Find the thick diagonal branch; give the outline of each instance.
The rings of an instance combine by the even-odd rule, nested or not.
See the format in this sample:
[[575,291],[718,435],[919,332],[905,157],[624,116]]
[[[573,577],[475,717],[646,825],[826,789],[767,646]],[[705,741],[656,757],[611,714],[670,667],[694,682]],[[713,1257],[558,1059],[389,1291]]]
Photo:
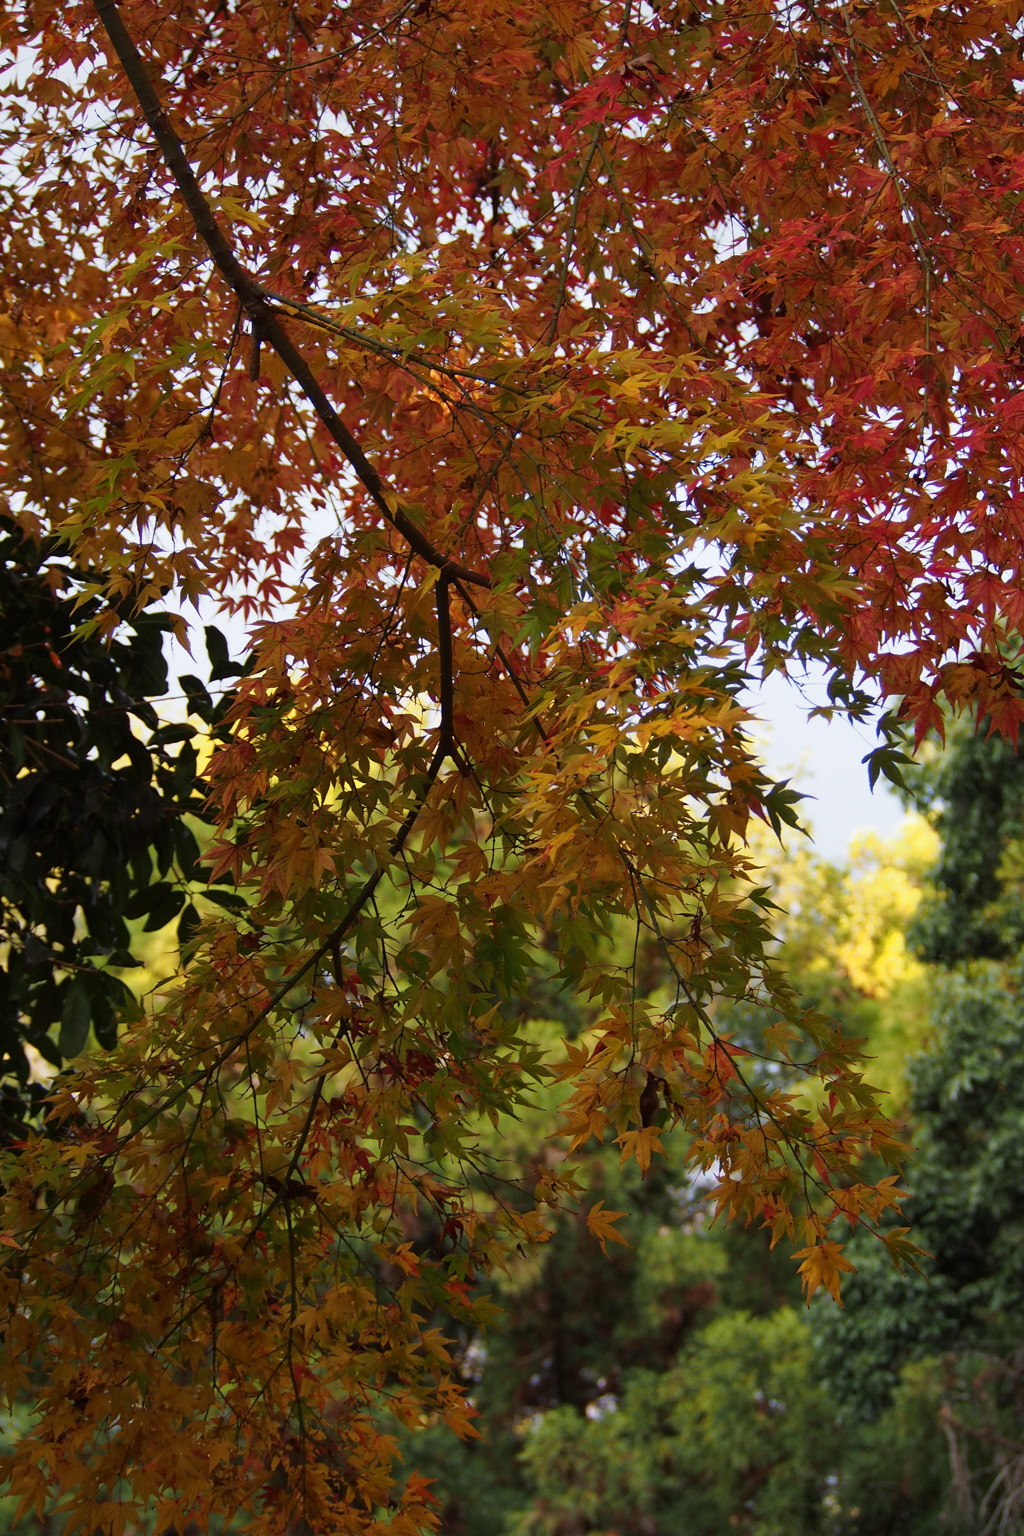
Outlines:
[[141,110],[181,194],[196,229],[217,268],[242,303],[260,340],[274,349],[388,523],[395,528],[415,553],[451,578],[485,588],[491,585],[489,578],[467,568],[435,546],[402,509],[330,401],[311,368],[278,319],[265,292],[237,258],[206,197],[162,105],[141,56],[122,19],[115,0],[94,0],[94,6]]

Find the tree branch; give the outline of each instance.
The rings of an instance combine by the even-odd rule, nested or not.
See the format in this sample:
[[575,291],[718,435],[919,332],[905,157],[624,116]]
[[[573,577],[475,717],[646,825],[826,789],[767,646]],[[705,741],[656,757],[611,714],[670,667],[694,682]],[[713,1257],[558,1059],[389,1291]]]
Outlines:
[[440,723],[438,750],[447,756],[453,754],[455,743],[453,720],[454,690],[454,668],[450,605],[449,580],[447,573],[442,573],[437,580],[436,591],[436,603],[438,634],[439,697]]
[[468,583],[485,588],[492,586],[489,578],[466,567],[436,547],[402,509],[330,401],[302,353],[298,350],[277,318],[268,295],[237,258],[206,197],[160,101],[141,55],[126,28],[114,0],[94,0],[94,9],[108,37],[146,121],[181,194],[196,229],[217,268],[242,303],[249,316],[255,336],[275,350],[388,523],[397,530],[415,552],[435,568]]

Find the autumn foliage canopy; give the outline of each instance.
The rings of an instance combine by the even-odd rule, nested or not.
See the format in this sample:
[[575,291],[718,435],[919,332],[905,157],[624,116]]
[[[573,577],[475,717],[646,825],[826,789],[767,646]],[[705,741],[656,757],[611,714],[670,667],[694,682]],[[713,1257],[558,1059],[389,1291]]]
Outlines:
[[[91,1530],[119,1533],[140,1508],[177,1522],[249,1512],[252,1532],[415,1532],[435,1520],[428,1487],[414,1474],[395,1482],[390,1426],[440,1417],[473,1434],[442,1320],[474,1317],[476,1277],[546,1235],[551,1211],[576,1199],[572,1151],[606,1138],[646,1169],[676,1123],[713,1204],[792,1243],[808,1287],[838,1292],[850,1224],[885,1222],[897,1200],[897,1138],[829,1020],[804,1012],[772,962],[770,912],[744,841],[751,819],[791,821],[793,797],[758,767],[740,691],[749,672],[824,665],[836,710],[885,709],[871,771],[898,772],[900,730],[924,732],[962,708],[1014,738],[1024,714],[1019,635],[1024,629],[1024,172],[1019,1],[558,0],[178,0],[4,0],[0,316],[3,511],[33,537],[57,532],[99,582],[87,589],[89,634],[114,636],[128,612],[214,601],[249,621],[256,647],[205,769],[215,835],[203,866],[220,895],[143,1014],[57,1082],[51,1123],[5,1156],[4,1382],[35,1393],[38,1418],[7,1467],[26,1508],[65,1502]],[[515,1186],[479,1140],[553,1071],[567,1084],[551,1157]],[[523,1035],[515,1002],[541,949],[592,1008],[593,1027],[545,1060]],[[739,1050],[715,1022],[721,998],[743,999],[762,1022],[758,1051]],[[637,994],[636,954],[654,948],[669,980],[657,1006]],[[595,1242],[618,1238],[614,1211],[589,1208]],[[436,1238],[413,1240],[424,1209]],[[610,942],[631,932],[632,962]]]

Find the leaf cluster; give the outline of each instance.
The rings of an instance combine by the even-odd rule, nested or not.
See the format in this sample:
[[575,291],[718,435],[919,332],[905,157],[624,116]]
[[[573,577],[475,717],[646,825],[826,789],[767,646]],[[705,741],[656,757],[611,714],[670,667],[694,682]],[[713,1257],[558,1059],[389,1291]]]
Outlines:
[[8,518],[0,530],[0,878],[0,1012],[4,1086],[4,1140],[24,1133],[26,1115],[38,1112],[42,1096],[23,1048],[28,1043],[52,1069],[83,1052],[91,1031],[101,1048],[114,1047],[118,1015],[131,1007],[132,995],[120,972],[138,966],[130,923],[145,916],[147,930],[162,926],[180,911],[179,882],[197,878],[200,848],[189,820],[204,817],[205,793],[197,768],[197,727],[161,721],[154,702],[168,693],[163,646],[171,627],[168,617],[123,599],[112,636],[96,631],[102,578],[76,564],[62,540],[36,541]]

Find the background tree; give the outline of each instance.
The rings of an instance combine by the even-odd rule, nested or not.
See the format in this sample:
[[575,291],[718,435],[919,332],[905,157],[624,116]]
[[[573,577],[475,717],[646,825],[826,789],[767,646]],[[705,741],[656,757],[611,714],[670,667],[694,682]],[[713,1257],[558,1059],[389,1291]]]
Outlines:
[[[593,1285],[577,1223],[556,1236],[543,1258],[509,1277],[510,1323],[495,1333],[463,1338],[464,1371],[482,1415],[485,1443],[461,1448],[438,1430],[408,1443],[410,1460],[437,1477],[445,1530],[460,1536],[587,1536],[612,1529],[644,1536],[730,1529],[837,1536],[1014,1529],[1020,1502],[1021,1319],[1021,1050],[1019,953],[998,961],[962,957],[961,934],[974,931],[988,948],[993,925],[1018,900],[1019,759],[997,739],[983,742],[961,731],[952,747],[915,773],[915,796],[935,814],[943,842],[915,818],[889,843],[860,838],[847,869],[825,865],[798,848],[775,865],[773,885],[789,908],[780,923],[787,967],[806,999],[827,1000],[848,1028],[864,1031],[873,1065],[911,1115],[915,1231],[929,1250],[917,1269],[898,1274],[872,1236],[854,1237],[842,1312],[827,1303],[798,1311],[789,1267],[755,1229],[709,1227],[700,1189],[687,1182],[673,1142],[655,1180],[621,1172],[607,1151],[586,1169],[589,1198],[605,1197],[629,1211],[637,1247],[614,1255],[615,1286]],[[946,964],[916,961],[905,941],[930,942],[936,911],[958,947]],[[984,913],[968,874],[981,866],[994,870]],[[520,1157],[541,1141],[539,1127],[521,1141]],[[558,1376],[553,1359],[576,1367]],[[981,848],[962,834],[974,826]]]
[[1024,1499],[1019,1431],[1022,1383],[1021,1167],[1022,1081],[1020,878],[1021,816],[1024,800],[1020,757],[997,738],[983,740],[960,731],[950,752],[913,777],[918,802],[933,806],[943,841],[931,898],[921,905],[909,937],[939,971],[932,982],[931,1042],[911,1068],[909,1105],[914,1124],[913,1184],[915,1229],[928,1252],[918,1269],[897,1277],[861,1240],[851,1245],[858,1265],[842,1316],[816,1318],[826,1366],[845,1423],[859,1428],[859,1444],[845,1472],[846,1502],[861,1512],[841,1528],[927,1530],[943,1511],[965,1531],[1013,1527]]
[[[264,0],[55,4],[0,5],[0,35],[12,56],[3,126],[2,497],[27,531],[58,529],[106,583],[97,636],[170,589],[182,603],[208,593],[255,621],[258,655],[209,770],[218,827],[210,868],[238,885],[246,910],[205,924],[158,1016],[80,1072],[55,1104],[76,1134],[29,1144],[5,1170],[11,1259],[3,1277],[9,1387],[37,1371],[39,1419],[10,1466],[25,1507],[62,1501],[101,1531],[151,1507],[164,1522],[248,1512],[253,1530],[414,1528],[432,1523],[428,1491],[413,1476],[394,1510],[391,1432],[437,1414],[470,1433],[458,1359],[430,1319],[479,1322],[475,1279],[552,1232],[579,1187],[571,1164],[553,1157],[513,1190],[478,1126],[519,1113],[549,1071],[569,1085],[563,1111],[570,1147],[611,1144],[647,1173],[676,1124],[692,1176],[711,1180],[722,1205],[795,1242],[808,1289],[839,1290],[845,1224],[882,1222],[896,1200],[893,1135],[858,1072],[853,1045],[780,976],[744,836],[751,819],[792,820],[792,795],[759,770],[739,698],[747,670],[822,661],[835,706],[863,716],[880,696],[924,732],[950,703],[975,708],[1012,736],[1020,721],[1020,275],[1018,1],[921,7],[635,4]],[[541,947],[594,1015],[552,1062],[511,1004]],[[871,771],[899,771],[898,741],[887,715]],[[658,949],[666,986],[648,993],[637,969],[649,943]],[[595,1239],[612,1244],[616,1214],[601,1200],[587,1213]],[[428,1249],[413,1242],[424,1207],[440,1235]]]
[[[629,1212],[630,1249],[614,1247],[602,1264],[580,1217],[566,1213],[542,1255],[520,1258],[507,1275],[490,1282],[505,1318],[493,1327],[459,1332],[462,1373],[479,1411],[484,1440],[462,1445],[440,1425],[403,1443],[408,1463],[435,1478],[443,1530],[454,1536],[587,1536],[612,1529],[641,1536],[675,1536],[675,1532],[832,1533],[861,1504],[882,1510],[882,1523],[855,1527],[881,1536],[889,1511],[871,1487],[889,1489],[896,1510],[909,1465],[923,1525],[938,1518],[948,1498],[947,1456],[932,1375],[904,1390],[899,1424],[866,1413],[850,1373],[823,1375],[820,1340],[800,1299],[791,1259],[762,1228],[710,1223],[706,1186],[688,1174],[681,1137],[665,1137],[666,1156],[643,1177],[608,1147],[580,1167],[586,1203],[601,1200]],[[905,1059],[930,1037],[927,998],[934,980],[904,946],[905,932],[922,899],[925,872],[938,857],[938,841],[926,822],[913,817],[891,841],[859,837],[847,867],[831,866],[799,846],[783,854],[764,845],[773,889],[787,905],[778,922],[785,964],[806,1003],[825,1004],[850,1031],[865,1035],[874,1073],[906,1099]],[[550,1090],[501,1142],[506,1157],[526,1162],[554,1154],[544,1137],[554,1108]],[[886,1265],[860,1244],[858,1260],[869,1280],[849,1276],[844,1288],[862,1304],[857,1316],[865,1328],[882,1327],[872,1303],[872,1284]],[[727,1014],[736,1039],[756,1044],[756,1024],[739,1004]],[[867,1380],[888,1403],[888,1388],[854,1344],[849,1345]],[[587,1031],[586,1010],[578,1005],[561,1026]],[[653,991],[666,984],[655,963],[645,977]],[[551,997],[538,990],[531,1010],[550,1008]],[[537,1038],[551,1038],[552,1026],[537,1019]]]

